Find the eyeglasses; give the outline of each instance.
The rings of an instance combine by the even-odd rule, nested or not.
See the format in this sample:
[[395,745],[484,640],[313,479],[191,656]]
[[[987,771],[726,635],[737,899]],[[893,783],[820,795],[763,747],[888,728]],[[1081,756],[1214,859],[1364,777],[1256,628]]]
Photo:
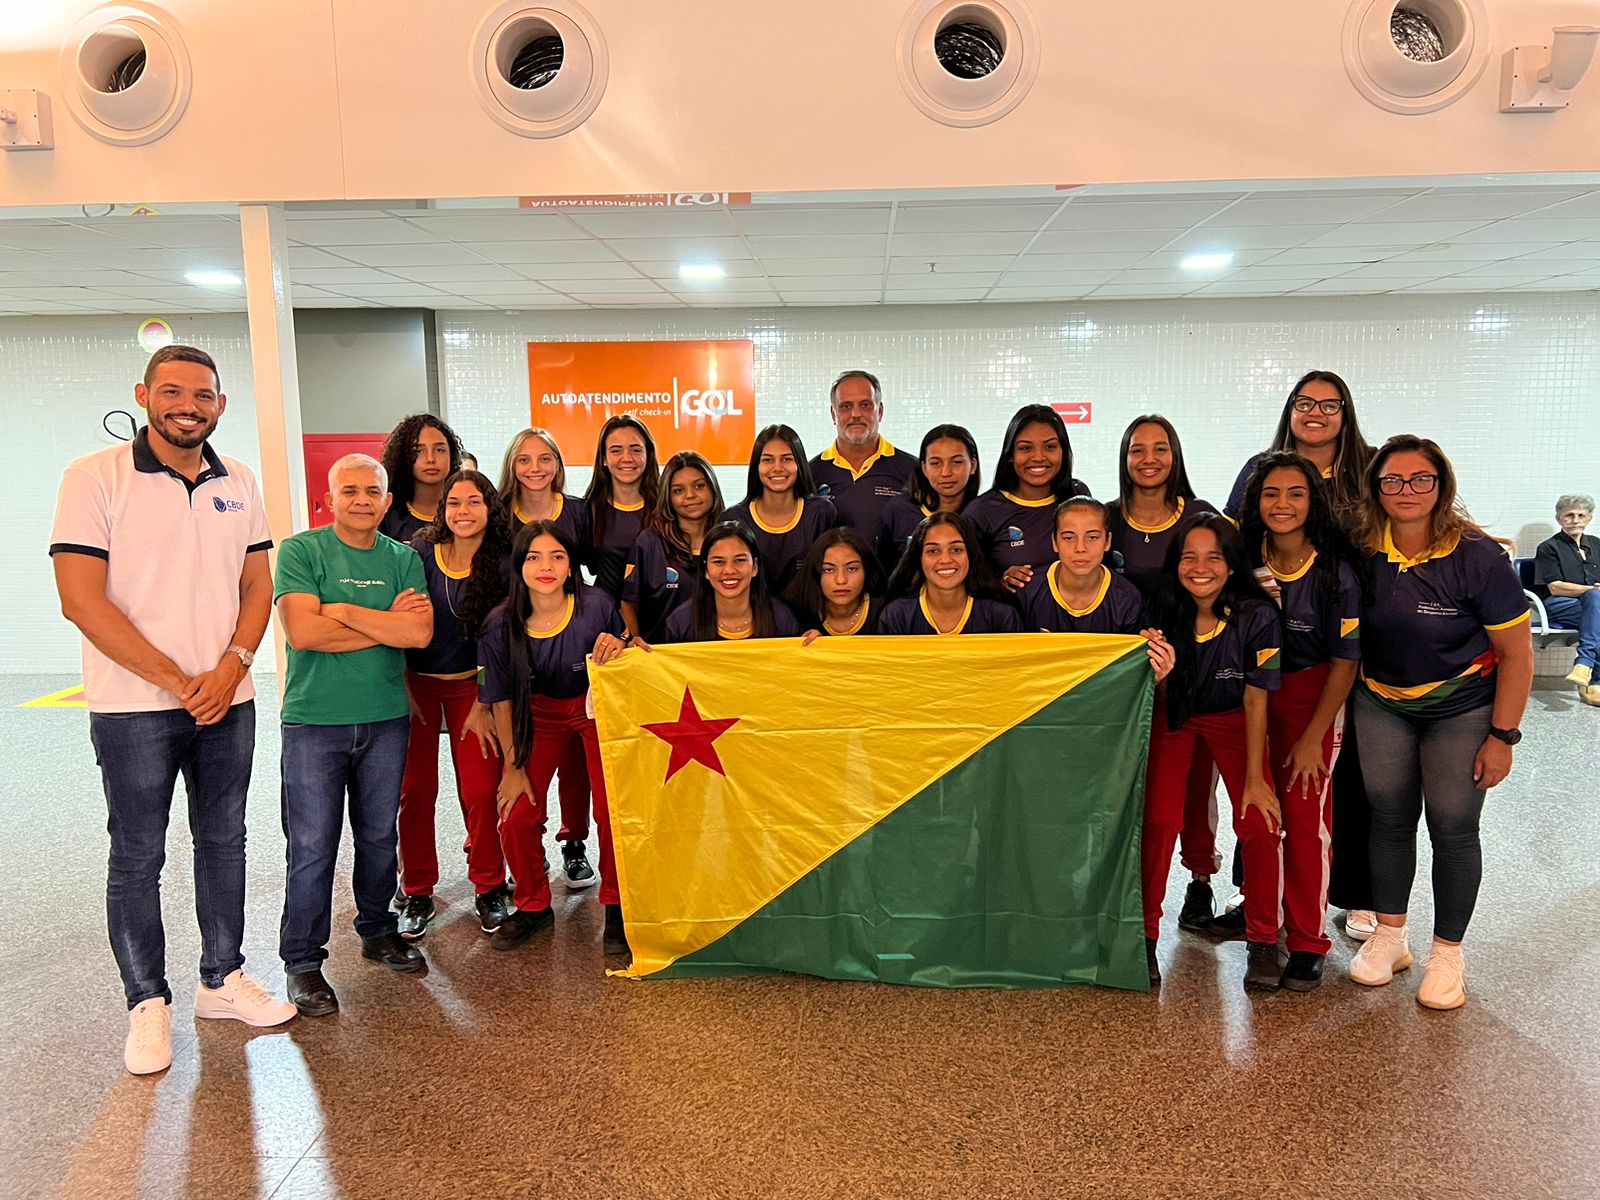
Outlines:
[[1323,399],[1319,400],[1303,396],[1298,396],[1292,402],[1293,411],[1303,414],[1308,414],[1315,409],[1324,415],[1336,415],[1342,410],[1344,403],[1342,399]]
[[1437,486],[1438,476],[1431,474],[1419,474],[1408,479],[1393,475],[1382,476],[1377,480],[1380,494],[1392,496],[1399,495],[1408,488],[1415,494],[1420,495],[1432,493]]

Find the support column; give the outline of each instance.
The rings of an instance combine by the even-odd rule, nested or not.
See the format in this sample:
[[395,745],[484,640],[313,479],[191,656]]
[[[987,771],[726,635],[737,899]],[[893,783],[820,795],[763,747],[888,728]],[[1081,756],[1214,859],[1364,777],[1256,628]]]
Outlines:
[[[299,390],[287,256],[286,220],[281,204],[241,204],[240,211],[248,317],[260,452],[261,488],[274,544],[306,528],[307,504]],[[275,619],[272,623],[280,698],[285,672],[285,645],[281,627]]]

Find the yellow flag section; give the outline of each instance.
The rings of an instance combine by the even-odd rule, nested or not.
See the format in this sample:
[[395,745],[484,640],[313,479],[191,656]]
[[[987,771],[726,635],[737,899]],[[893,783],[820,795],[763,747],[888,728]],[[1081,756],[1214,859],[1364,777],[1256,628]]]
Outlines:
[[633,958],[628,976],[645,977],[716,941],[977,751],[1114,662],[1143,651],[1139,638],[1107,635],[1018,634],[953,637],[822,638],[807,647],[792,639],[685,645],[628,651],[611,664],[590,670],[624,911]]

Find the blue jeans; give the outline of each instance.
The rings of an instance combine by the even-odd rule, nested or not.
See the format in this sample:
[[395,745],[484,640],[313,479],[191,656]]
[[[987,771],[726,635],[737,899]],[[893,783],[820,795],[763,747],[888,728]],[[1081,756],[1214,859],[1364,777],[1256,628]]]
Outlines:
[[326,958],[331,929],[332,883],[343,824],[346,792],[354,844],[353,888],[357,909],[355,929],[364,939],[396,931],[397,915],[389,909],[397,874],[397,813],[408,744],[409,716],[371,724],[324,726],[285,723],[282,727],[282,814],[287,846],[286,896],[280,930],[280,954],[288,974],[316,970]]
[[1600,659],[1600,588],[1591,588],[1580,597],[1551,597],[1545,601],[1546,612],[1552,623],[1580,630],[1576,656],[1577,663],[1594,667]]
[[1479,824],[1486,794],[1473,779],[1474,760],[1490,729],[1493,705],[1485,705],[1455,716],[1429,720],[1400,715],[1380,706],[1359,683],[1353,692],[1361,739],[1361,763],[1371,814],[1370,848],[1373,904],[1378,913],[1403,914],[1407,911],[1416,867],[1416,830],[1424,812],[1433,849],[1434,936],[1457,943],[1463,938],[1474,909],[1483,871]]
[[110,843],[106,898],[109,935],[130,1010],[148,998],[173,998],[165,973],[165,939],[159,900],[171,804],[178,775],[184,778],[192,842],[195,906],[201,938],[200,979],[212,988],[244,963],[245,813],[255,739],[255,708],[252,700],[233,705],[219,723],[201,728],[185,709],[120,714],[90,713],[90,736],[101,771],[108,812]]

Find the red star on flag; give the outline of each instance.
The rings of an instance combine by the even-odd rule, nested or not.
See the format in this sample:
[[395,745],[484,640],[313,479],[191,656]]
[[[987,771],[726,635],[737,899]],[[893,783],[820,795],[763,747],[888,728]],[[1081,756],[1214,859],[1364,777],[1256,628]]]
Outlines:
[[648,723],[641,726],[671,746],[671,757],[664,782],[669,781],[680,770],[693,760],[720,774],[726,775],[713,744],[720,735],[739,722],[739,718],[708,719],[700,716],[690,690],[686,685],[678,719],[674,722]]

